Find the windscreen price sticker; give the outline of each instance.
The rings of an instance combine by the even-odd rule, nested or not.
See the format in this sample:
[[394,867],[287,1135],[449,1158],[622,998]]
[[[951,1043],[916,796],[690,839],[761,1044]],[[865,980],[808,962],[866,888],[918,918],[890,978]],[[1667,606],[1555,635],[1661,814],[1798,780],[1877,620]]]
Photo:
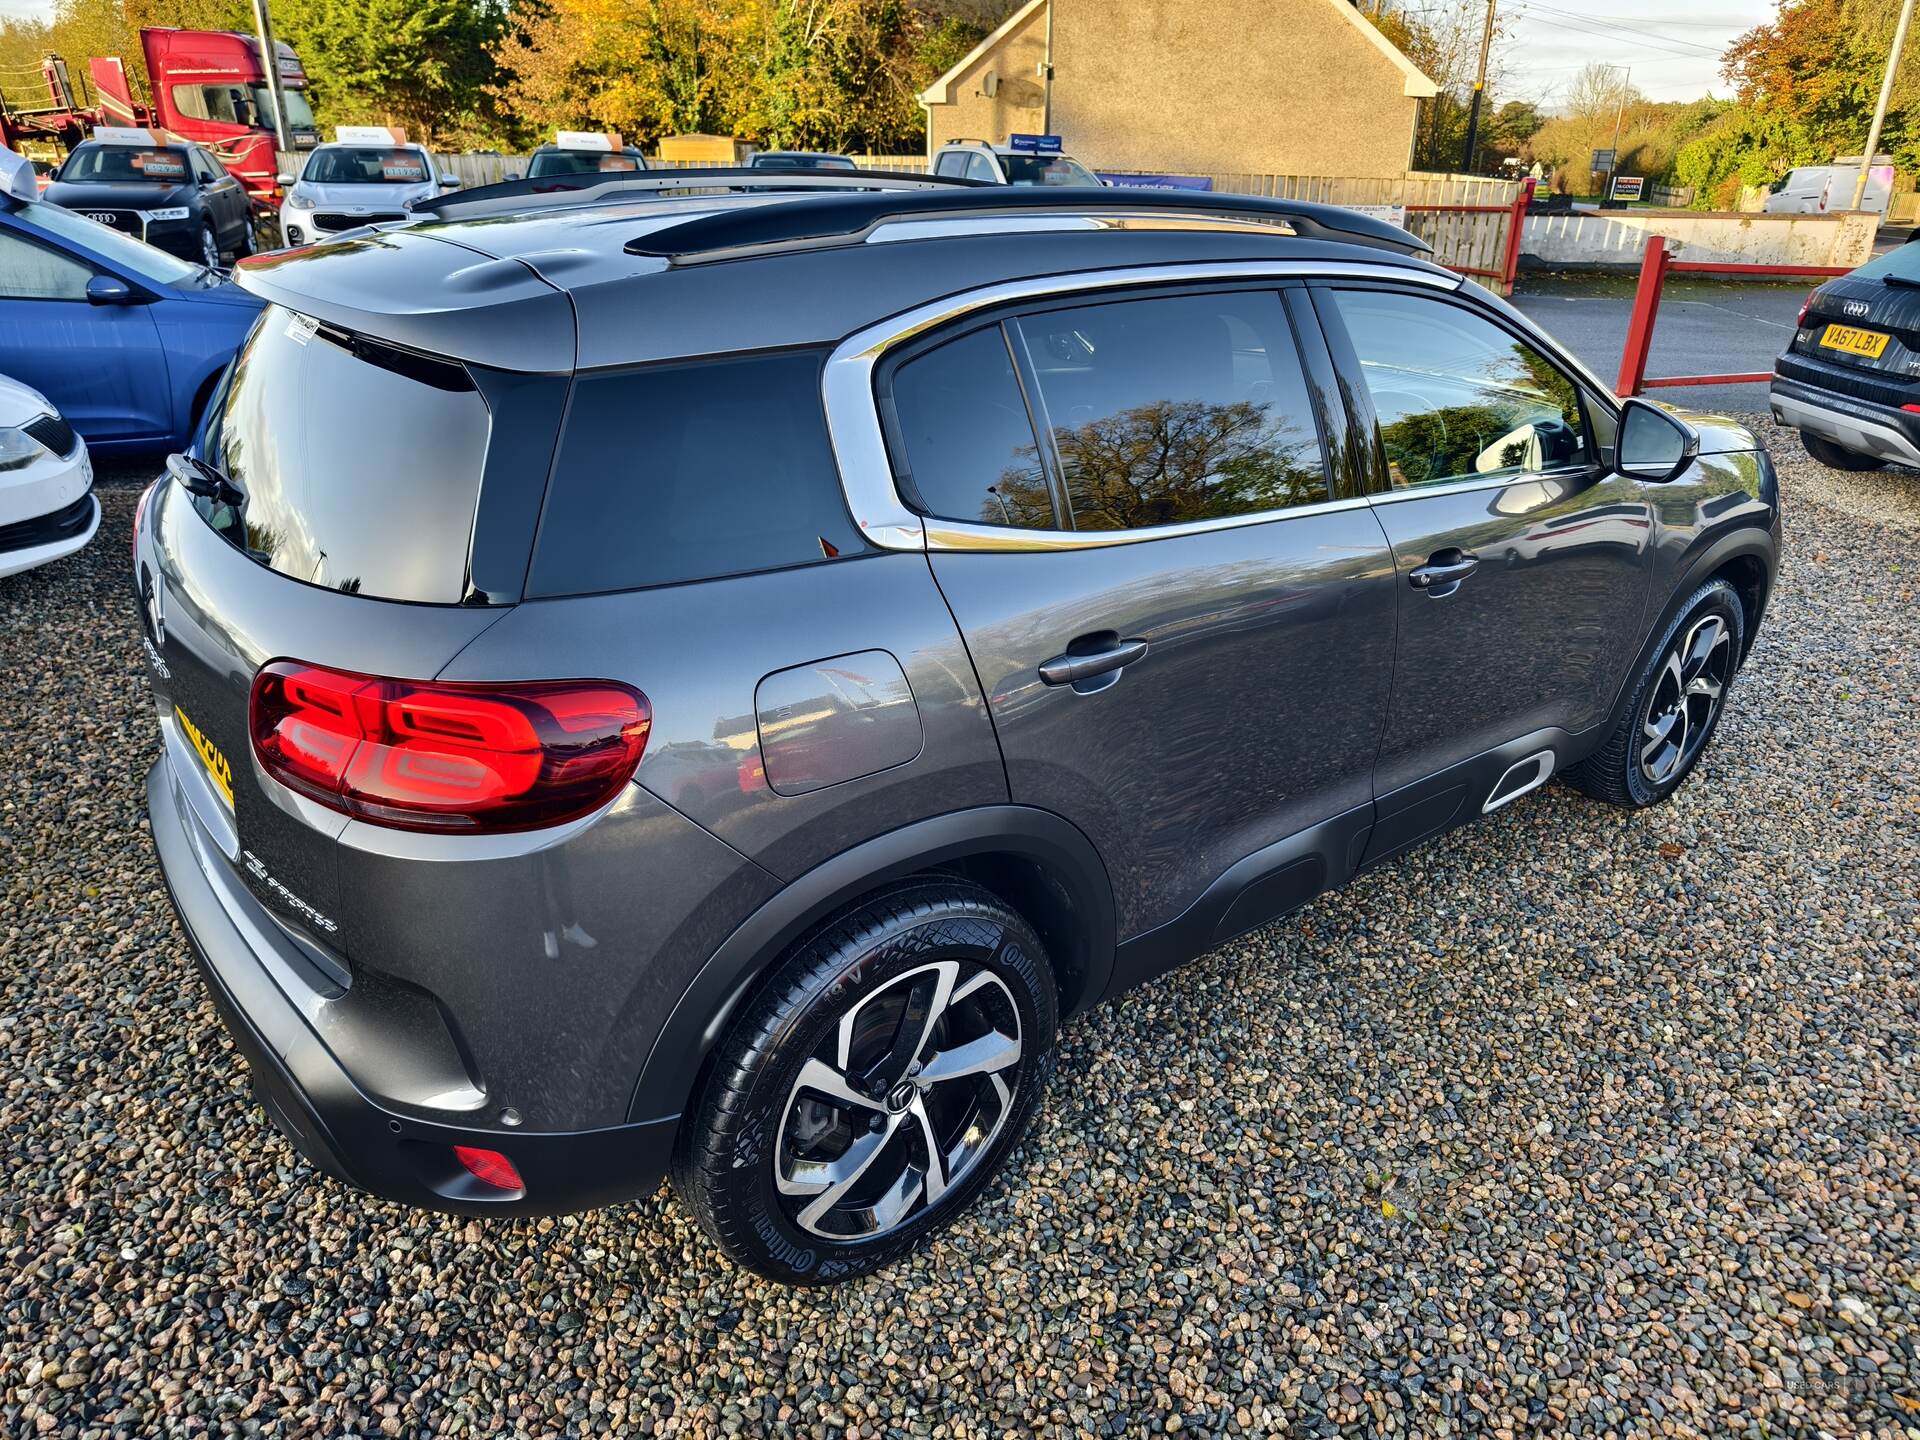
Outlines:
[[319,322],[311,316],[300,314],[294,314],[289,321],[285,332],[288,338],[303,346],[317,333]]

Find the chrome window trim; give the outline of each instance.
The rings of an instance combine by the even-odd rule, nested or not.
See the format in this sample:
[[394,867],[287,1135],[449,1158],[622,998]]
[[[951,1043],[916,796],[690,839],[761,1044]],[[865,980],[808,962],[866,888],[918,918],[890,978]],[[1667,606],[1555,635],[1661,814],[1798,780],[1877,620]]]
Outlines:
[[880,221],[866,234],[862,243],[877,244],[919,239],[1071,231],[1159,231],[1251,233],[1269,236],[1296,236],[1298,232],[1290,222],[1280,218],[1171,212],[1048,213],[999,212],[947,217],[905,217]]
[[822,394],[830,440],[852,519],[871,545],[894,551],[1048,551],[1100,548],[1265,523],[1362,506],[1379,497],[1354,497],[1271,511],[1129,531],[1060,531],[991,526],[923,517],[908,507],[896,488],[873,387],[874,370],[888,352],[924,334],[977,311],[1019,301],[1081,295],[1098,296],[1111,290],[1212,281],[1351,278],[1398,281],[1453,292],[1462,284],[1460,276],[1387,264],[1311,261],[1242,261],[1238,262],[1190,262],[1081,271],[1001,282],[925,304],[858,331],[835,348],[823,369]]
[[1365,497],[1374,505],[1391,504],[1426,497],[1451,495],[1545,481],[1591,478],[1598,474],[1597,466],[1561,466],[1541,471],[1516,471],[1495,477],[1480,476],[1430,485],[1410,485],[1404,488],[1375,493]]

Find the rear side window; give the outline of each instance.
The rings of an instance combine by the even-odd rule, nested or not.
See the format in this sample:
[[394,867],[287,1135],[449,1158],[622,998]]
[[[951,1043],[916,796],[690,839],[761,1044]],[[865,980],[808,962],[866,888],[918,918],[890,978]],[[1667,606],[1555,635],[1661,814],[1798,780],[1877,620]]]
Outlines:
[[246,496],[239,511],[203,500],[196,506],[215,528],[269,568],[303,582],[375,598],[457,604],[465,594],[470,543],[490,435],[490,411],[464,368],[340,332],[275,306],[268,309],[235,360],[218,426],[208,430],[209,457]]
[[576,380],[553,480],[549,486],[528,593],[534,597],[599,593],[795,566],[862,553],[866,548],[846,508],[821,405],[822,353],[796,352],[584,376]]
[[1276,292],[1227,292],[1123,301],[1025,315],[1010,325],[1031,366],[1077,530],[1124,530],[1245,515],[1327,500],[1329,493],[1321,446],[1303,371],[1280,297]]
[[1054,529],[1059,525],[1032,427],[1003,330],[997,324],[943,344],[902,364],[893,377],[891,392],[898,435],[910,468],[903,484],[925,513],[943,518],[1019,528]]

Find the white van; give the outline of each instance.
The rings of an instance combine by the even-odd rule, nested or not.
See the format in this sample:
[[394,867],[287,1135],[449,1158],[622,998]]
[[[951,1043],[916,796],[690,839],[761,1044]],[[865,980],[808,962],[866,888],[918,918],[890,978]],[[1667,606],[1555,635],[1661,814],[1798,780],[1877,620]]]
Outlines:
[[[1859,173],[1857,165],[1837,164],[1824,166],[1797,167],[1775,183],[1763,206],[1764,213],[1815,214],[1852,208],[1852,195]],[[1883,214],[1887,210],[1894,177],[1892,165],[1875,165],[1870,168],[1860,208]]]

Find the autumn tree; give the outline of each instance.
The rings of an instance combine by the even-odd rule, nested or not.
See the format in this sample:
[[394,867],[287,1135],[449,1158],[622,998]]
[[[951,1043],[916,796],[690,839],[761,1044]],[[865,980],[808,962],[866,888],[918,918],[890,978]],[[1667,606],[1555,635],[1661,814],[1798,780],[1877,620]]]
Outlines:
[[[1898,0],[1784,0],[1774,21],[1745,33],[1726,53],[1724,71],[1743,105],[1775,114],[1802,127],[1819,147],[1857,155],[1864,144],[1882,80],[1899,8]],[[1896,78],[1881,142],[1903,169],[1920,168],[1920,45],[1909,45]]]
[[981,27],[956,11],[939,11],[902,0],[594,0],[539,0],[514,9],[511,31],[495,46],[500,102],[518,117],[528,140],[559,127],[616,129],[638,141],[694,131],[729,133],[772,146],[874,151],[919,146],[925,121],[915,99],[917,92],[979,38]]
[[[1368,18],[1408,59],[1440,88],[1435,96],[1421,101],[1414,142],[1414,169],[1449,172],[1459,169],[1462,162],[1472,86],[1477,69],[1486,6],[1478,0],[1398,0],[1370,11]],[[1485,144],[1491,99],[1500,87],[1502,76],[1497,61],[1489,76],[1487,93],[1483,98],[1479,164],[1485,168],[1489,151]],[[1496,19],[1496,37],[1505,23]]]

